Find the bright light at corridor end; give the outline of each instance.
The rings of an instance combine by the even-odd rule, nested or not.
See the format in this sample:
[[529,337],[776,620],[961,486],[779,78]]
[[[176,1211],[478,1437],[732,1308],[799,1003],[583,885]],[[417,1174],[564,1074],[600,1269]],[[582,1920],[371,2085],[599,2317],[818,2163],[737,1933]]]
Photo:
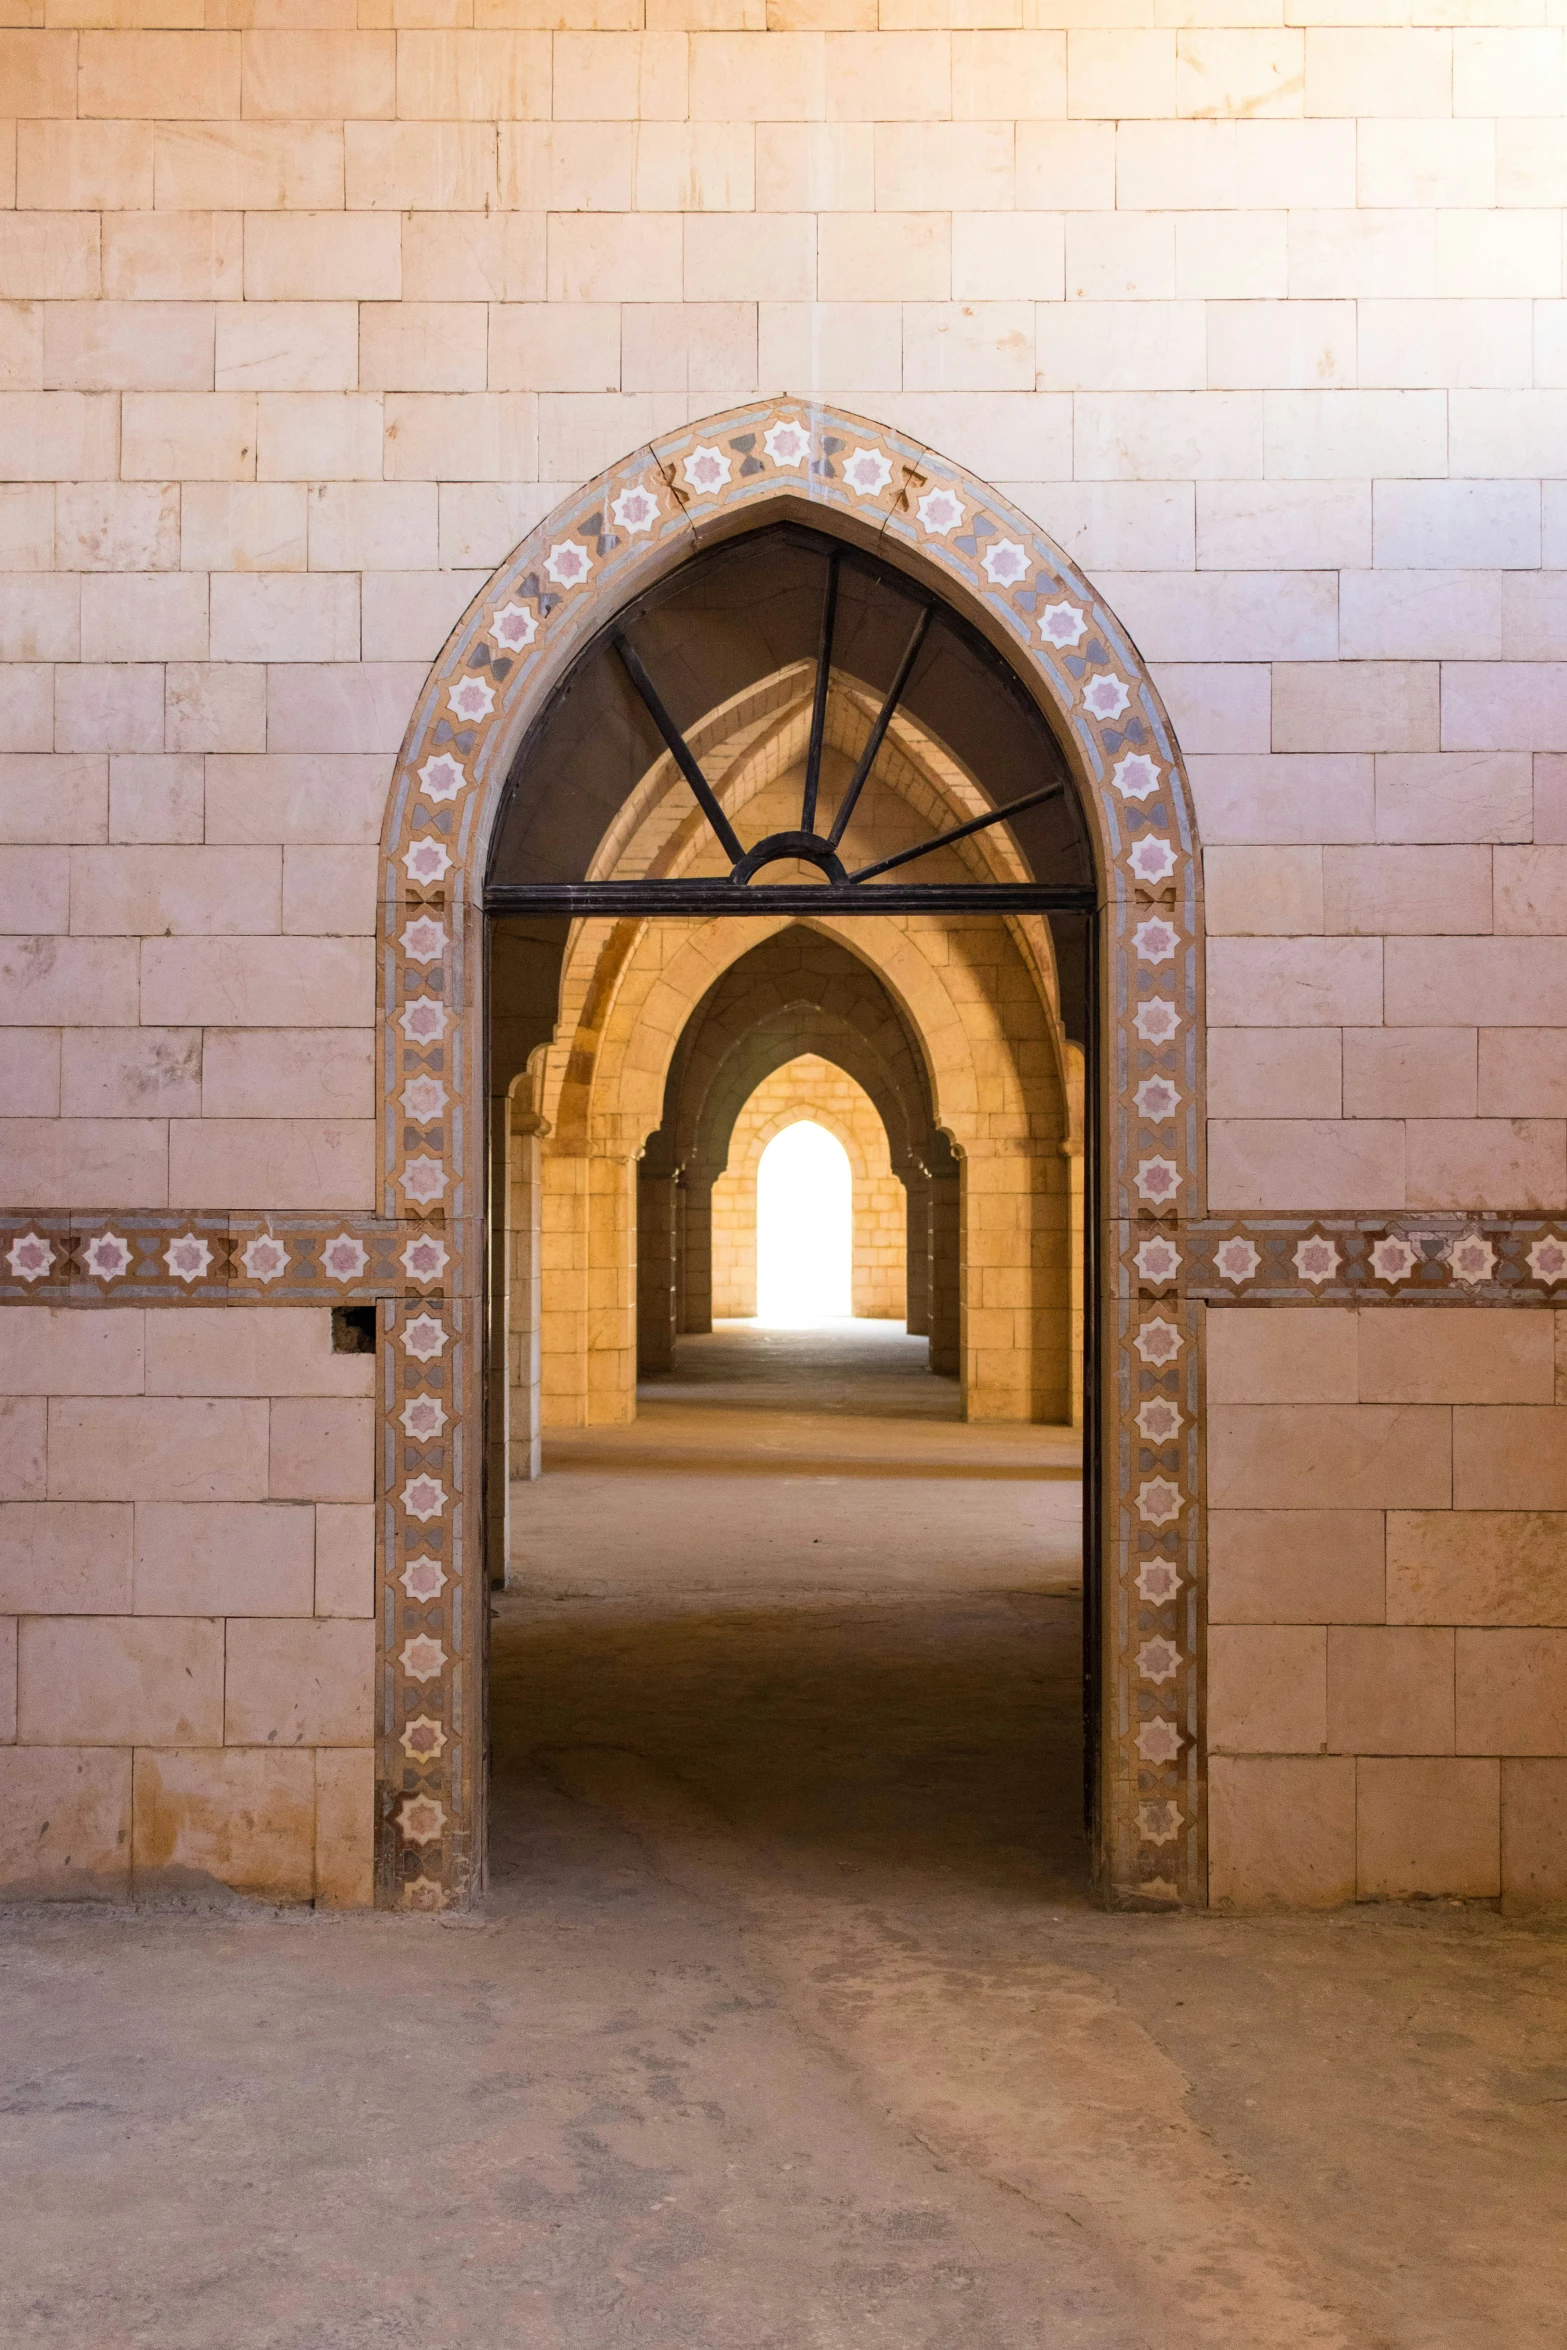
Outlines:
[[757,1178],[757,1319],[766,1325],[807,1325],[852,1314],[852,1172],[846,1151],[834,1135],[811,1121],[789,1125],[773,1138],[761,1156]]

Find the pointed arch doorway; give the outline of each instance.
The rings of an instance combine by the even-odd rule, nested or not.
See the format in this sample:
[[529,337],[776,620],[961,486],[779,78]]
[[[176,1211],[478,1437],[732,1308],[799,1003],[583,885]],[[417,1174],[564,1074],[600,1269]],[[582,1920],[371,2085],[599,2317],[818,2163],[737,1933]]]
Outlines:
[[[1199,910],[1190,809],[1169,723],[1135,651],[1059,551],[983,486],[880,427],[787,401],[712,421],[628,460],[541,528],[464,616],[415,711],[388,817],[383,905],[387,1205],[415,1217],[429,1295],[386,1307],[382,1347],[387,1439],[381,1526],[381,1896],[420,1908],[459,1898],[482,1867],[485,1372],[486,1020],[519,1066],[544,1058],[573,984],[572,939],[619,942],[576,963],[582,988],[599,990],[624,1142],[656,1128],[674,1004],[781,928],[845,940],[877,934],[876,965],[927,1039],[941,1024],[916,926],[976,922],[1036,936],[1060,1009],[1075,939],[1081,1037],[1088,1056],[1083,1271],[1089,1606],[1087,1673],[1097,1869],[1112,1900],[1203,1899],[1197,1343],[1179,1285],[1179,1223],[1197,1204]],[[998,1108],[976,1066],[936,1070],[936,1126],[976,1162]],[[921,771],[904,837],[874,823],[878,762],[903,757]],[[681,924],[682,998],[660,956],[637,951],[658,922]],[[1005,1349],[965,1343],[965,1391],[976,1401]],[[792,821],[760,820],[791,762],[802,788]],[[565,1070],[555,1107],[588,1119],[583,1073]],[[800,643],[801,579],[809,572],[814,642]],[[756,594],[758,549],[770,539],[771,589]],[[973,728],[982,702],[992,747],[980,756]]]

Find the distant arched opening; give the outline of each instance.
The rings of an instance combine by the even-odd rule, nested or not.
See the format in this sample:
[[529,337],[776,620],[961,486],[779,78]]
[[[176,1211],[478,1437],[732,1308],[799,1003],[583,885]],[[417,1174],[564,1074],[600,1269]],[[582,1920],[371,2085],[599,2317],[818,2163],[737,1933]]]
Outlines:
[[853,1311],[853,1178],[848,1155],[839,1139],[815,1121],[798,1120],[774,1136],[763,1151],[757,1169],[757,1319],[767,1325],[802,1325],[849,1317]]

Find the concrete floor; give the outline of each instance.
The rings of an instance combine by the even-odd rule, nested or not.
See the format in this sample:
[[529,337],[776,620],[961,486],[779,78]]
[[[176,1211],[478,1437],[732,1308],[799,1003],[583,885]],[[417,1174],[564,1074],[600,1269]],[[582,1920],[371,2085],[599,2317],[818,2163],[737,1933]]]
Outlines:
[[1088,1903],[1079,1830],[1074,1462],[1060,1432],[966,1429],[909,1342],[886,1329],[766,1335],[734,1327],[683,1347],[679,1374],[651,1386],[636,1427],[555,1441],[544,1480],[515,1494],[517,1583],[496,1606],[494,1884],[482,1912],[445,1921],[246,1912],[13,1911],[0,1924],[0,2344],[84,2350],[1024,2350],[1557,2350],[1567,2334],[1567,1937],[1456,1904],[1289,1920],[1109,1917]]

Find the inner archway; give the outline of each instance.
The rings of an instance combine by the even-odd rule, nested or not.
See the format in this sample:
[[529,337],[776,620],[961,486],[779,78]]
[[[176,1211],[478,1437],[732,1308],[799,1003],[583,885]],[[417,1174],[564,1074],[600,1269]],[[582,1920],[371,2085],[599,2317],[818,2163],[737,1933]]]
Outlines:
[[777,1325],[805,1325],[854,1316],[855,1179],[844,1143],[815,1120],[801,1118],[782,1127],[763,1147],[755,1171],[756,1268],[755,1319]]
[[[1122,1898],[1186,1898],[1201,1873],[1198,1520],[1190,1507],[1198,1444],[1195,1327],[1181,1301],[1179,1224],[1195,1203],[1197,915],[1190,812],[1167,722],[1135,651],[1061,554],[989,491],[880,427],[788,403],[710,422],[630,461],[549,523],[493,583],[455,634],[406,743],[388,838],[388,1006],[397,1046],[387,1197],[444,1223],[450,1313],[407,1316],[418,1344],[439,1323],[449,1406],[399,1450],[434,1466],[393,1499],[386,1564],[389,1719],[403,1796],[388,1807],[388,1865],[413,1901],[436,1897],[473,1847],[473,1676],[463,1672],[477,1495],[466,1478],[478,1362],[462,1303],[475,1297],[464,1221],[484,1184],[474,1116],[484,962],[467,911],[474,860],[501,838],[503,805],[529,805],[515,884],[492,857],[488,902],[546,927],[557,899],[573,939],[531,941],[558,981],[547,1031],[530,1037],[499,972],[496,1016],[532,1063],[495,1130],[541,1152],[536,1198],[569,1200],[559,1257],[579,1289],[558,1333],[573,1346],[588,1331],[611,1376],[584,1394],[583,1423],[619,1412],[635,1348],[629,1240],[633,1130],[656,1131],[660,1078],[690,990],[642,953],[638,892],[701,877],[700,825],[656,826],[659,805],[677,813],[639,717],[575,692],[578,659],[687,557],[771,518],[809,522],[927,602],[931,639],[958,651],[928,720],[916,692],[903,742],[928,806],[901,793],[904,829],[858,877],[875,881],[879,965],[926,1040],[956,1041],[976,959],[944,977],[884,876],[943,832],[955,887],[990,886],[1004,927],[1039,904],[1042,803],[1088,818],[1089,870],[1078,985],[1115,1023],[1100,1064],[1118,1112],[1105,1115],[1089,1050],[1089,1116],[1054,1144],[1064,1175],[1103,1132],[1105,1221],[1052,1211],[1057,1229],[1079,1232],[1088,1295],[1131,1299],[1131,1317],[1086,1311],[1088,1408],[1136,1434],[1093,1449],[1092,1493],[1113,1512],[1115,1603],[1106,1605],[1106,1701],[1105,1865]],[[966,1405],[996,1396],[1016,1352],[1017,1274],[966,1245],[1018,1217],[1028,1155],[985,1127],[993,1071],[976,1081],[931,1055],[937,1126],[957,1159],[964,1196],[962,1347]],[[860,771],[878,756],[874,641],[821,696],[796,691],[810,645],[769,666],[751,661],[758,614],[730,600],[705,635],[734,652],[734,688],[676,711],[665,744],[787,716],[821,780],[834,752]],[[793,873],[775,823],[756,908],[730,900],[741,947],[801,918],[830,936],[856,921],[821,845],[830,835],[802,810]],[[1020,711],[1045,717],[1049,783],[1013,802],[1006,775],[987,782],[963,752],[968,687],[996,660]],[[1008,946],[1047,977],[1040,999],[1064,1018],[1064,962],[1029,945],[1021,922]],[[745,777],[757,802],[797,763],[800,743],[774,739]],[[732,955],[694,918],[677,953],[720,972]],[[558,1033],[569,1041],[553,1120],[534,1106]],[[594,1128],[594,1087],[618,1058],[619,1124]],[[575,699],[576,737],[539,762],[540,727]],[[1057,1049],[1054,1083],[1070,1099],[1074,1056]],[[591,738],[601,755],[597,781],[574,757]],[[743,889],[764,867],[741,858],[730,886]],[[665,692],[687,649],[672,639]],[[433,1374],[408,1377],[410,1411]],[[1032,1408],[1015,1384],[1003,1410]]]

